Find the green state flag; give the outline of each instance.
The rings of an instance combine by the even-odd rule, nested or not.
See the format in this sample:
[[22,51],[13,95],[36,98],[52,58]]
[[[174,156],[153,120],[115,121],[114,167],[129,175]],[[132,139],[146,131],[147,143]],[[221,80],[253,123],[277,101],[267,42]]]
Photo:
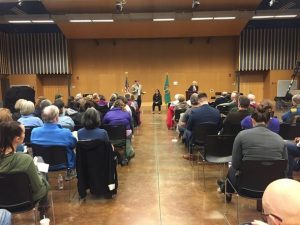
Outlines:
[[166,77],[166,78],[164,86],[164,96],[165,104],[171,103],[170,102],[171,100],[169,88],[169,79],[167,74]]

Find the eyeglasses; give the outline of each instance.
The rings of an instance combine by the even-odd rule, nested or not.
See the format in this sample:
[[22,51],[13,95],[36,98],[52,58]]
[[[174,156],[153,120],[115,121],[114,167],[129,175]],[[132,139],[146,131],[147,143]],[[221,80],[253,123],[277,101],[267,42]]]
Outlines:
[[263,219],[266,223],[267,219],[268,216],[272,216],[276,219],[281,222],[283,222],[282,218],[281,218],[278,216],[271,213],[267,214],[266,215],[263,211],[262,213]]

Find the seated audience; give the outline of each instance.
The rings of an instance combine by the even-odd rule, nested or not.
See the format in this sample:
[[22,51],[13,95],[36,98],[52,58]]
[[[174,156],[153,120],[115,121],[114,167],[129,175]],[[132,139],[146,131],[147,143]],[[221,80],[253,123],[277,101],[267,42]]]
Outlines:
[[15,107],[15,110],[12,114],[12,116],[13,120],[17,121],[21,116],[20,111],[21,106],[23,102],[28,101],[24,99],[18,99],[15,104],[14,109]]
[[298,196],[300,192],[300,182],[294,180],[288,179],[280,179],[275,181],[268,185],[265,191],[262,200],[263,210],[263,214],[267,223],[257,220],[252,221],[252,225],[268,225],[266,224],[273,225],[295,225],[299,224],[299,219],[300,199]]
[[242,129],[241,125],[241,121],[247,116],[249,115],[249,113],[248,109],[250,104],[250,100],[247,97],[243,96],[239,96],[238,103],[238,111],[234,112],[230,112],[224,120],[223,123],[223,127],[222,134],[226,134],[231,135],[229,134],[235,135]]
[[55,99],[54,105],[58,107],[59,111],[59,115],[58,124],[62,126],[63,128],[67,128],[71,130],[71,132],[74,128],[75,124],[73,120],[68,116],[65,115],[65,112],[64,103],[61,99],[57,99],[56,101]]
[[[273,105],[271,101],[269,100],[263,100],[260,104],[260,105],[270,116],[269,122],[267,124],[267,128],[276,133],[279,133],[280,125],[278,118],[274,117]],[[250,129],[253,127],[252,120],[251,116],[247,116],[241,121],[241,125],[243,129]]]
[[112,107],[118,96],[116,93],[113,93],[110,98],[109,102],[108,103],[108,108],[110,109]]
[[293,105],[291,109],[287,112],[282,115],[282,121],[286,123],[295,123],[296,117],[300,116],[300,94],[297,94],[292,97],[292,105]]
[[[36,110],[35,112],[35,116],[40,117],[38,118],[42,119],[42,115],[43,109],[47,106],[53,105],[52,104],[52,102],[48,99],[44,99],[46,100],[42,100],[40,104],[40,112],[38,112],[36,113]],[[39,113],[41,114],[37,115]]]
[[[59,110],[57,106],[51,105],[44,108],[42,115],[44,123],[43,127],[39,127],[32,130],[31,137],[31,143],[36,144],[48,146],[54,145],[65,146],[67,149],[67,155],[68,159],[67,166],[67,173],[66,180],[70,179],[75,176],[75,154],[73,150],[75,146],[77,141],[75,137],[74,137],[69,129],[63,128],[58,124],[59,116]],[[52,169],[61,169],[65,168],[65,165],[59,165],[58,167]]]
[[[222,122],[220,113],[219,112],[216,108],[211,107],[208,103],[207,94],[205,93],[199,93],[198,95],[199,103],[200,107],[199,107],[192,109],[191,113],[187,122],[186,137],[186,142],[188,146],[193,140],[192,133],[194,128],[196,124],[205,123],[209,122],[213,124],[216,124],[217,130],[220,130],[222,126]],[[189,155],[184,155],[183,158],[188,159],[190,159],[192,153],[191,151]]]
[[34,202],[39,202],[39,210],[41,215],[45,215],[48,207],[48,203],[47,194],[49,189],[49,185],[44,176],[38,172],[36,167],[31,156],[27,154],[15,153],[17,146],[23,143],[25,135],[25,127],[18,122],[14,121],[0,123],[0,173],[4,173],[23,172],[27,174],[29,178],[31,184],[33,199]]
[[156,89],[152,99],[153,100],[152,107],[152,112],[154,115],[155,109],[156,105],[158,107],[159,115],[161,111],[162,99],[162,97],[160,93],[159,89]]
[[79,112],[80,107],[80,103],[76,101],[75,101],[73,96],[70,96],[68,99],[68,104],[66,109],[65,107],[65,115],[69,116],[73,121],[75,125],[80,126],[81,124],[81,120],[82,114],[83,113]]
[[22,123],[25,127],[30,126],[35,127],[42,126],[43,124],[42,120],[38,117],[35,117],[33,113],[34,113],[35,110],[34,103],[30,101],[23,101],[20,108],[20,112],[21,116],[18,120],[18,122]]
[[299,146],[300,137],[296,137],[293,143],[292,141],[287,141],[286,146],[287,146],[289,163],[288,177],[291,178],[293,178],[293,170],[297,171],[300,170],[300,160],[294,158],[299,158],[300,156],[300,144]]
[[[229,169],[227,176],[234,187],[237,187],[236,175],[239,170],[243,160],[273,160],[288,159],[287,151],[284,140],[277,134],[271,131],[266,127],[268,123],[270,118],[270,113],[266,112],[262,105],[259,105],[255,111],[252,116],[253,129],[244,130],[239,133],[235,139],[233,146],[232,159],[232,165]],[[224,191],[224,182],[218,181],[221,190]],[[228,182],[228,192],[233,192],[233,189]],[[231,194],[228,194],[227,201],[231,201]]]
[[39,96],[37,99],[36,104],[35,102],[35,107],[34,116],[41,118],[41,116],[42,110],[40,105],[43,100],[46,100],[46,97],[42,96]]
[[103,119],[103,124],[112,125],[125,125],[126,127],[127,144],[126,145],[126,155],[127,159],[129,159],[133,158],[135,154],[131,144],[131,138],[132,134],[131,125],[131,117],[129,113],[125,110],[125,106],[124,102],[120,99],[117,99],[114,103],[112,109],[108,112],[106,114]]
[[226,92],[222,92],[220,97],[216,98],[216,99],[213,105],[215,107],[219,105],[220,104],[226,103],[228,102],[228,98],[227,97],[228,93]]
[[108,103],[107,102],[104,96],[105,95],[99,95],[99,100],[98,105],[101,106],[107,106]]
[[185,110],[189,107],[186,101],[185,102],[185,97],[181,94],[179,94],[178,97],[178,102],[179,103],[175,104],[175,109],[173,110],[180,110],[185,109]]
[[14,120],[12,119],[12,115],[9,109],[5,108],[0,108],[0,122],[6,122]]
[[90,140],[99,139],[103,141],[109,141],[108,135],[106,131],[103,129],[101,129],[99,128],[100,124],[100,119],[99,112],[94,108],[88,108],[82,117],[82,121],[81,123],[83,126],[83,128],[79,130],[78,131],[78,140]]

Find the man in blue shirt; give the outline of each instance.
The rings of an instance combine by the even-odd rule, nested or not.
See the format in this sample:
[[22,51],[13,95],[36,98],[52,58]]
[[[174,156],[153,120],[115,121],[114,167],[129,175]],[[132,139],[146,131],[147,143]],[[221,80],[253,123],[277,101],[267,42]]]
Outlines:
[[[42,115],[44,122],[44,126],[33,129],[31,135],[31,144],[37,144],[47,146],[57,145],[61,146],[65,146],[67,149],[67,156],[68,160],[67,167],[68,170],[66,179],[71,179],[75,174],[75,154],[74,150],[73,150],[75,146],[77,141],[75,137],[74,137],[69,129],[63,128],[57,124],[59,116],[59,110],[57,106],[51,105],[44,108]],[[64,168],[64,165],[60,165],[57,169]]]

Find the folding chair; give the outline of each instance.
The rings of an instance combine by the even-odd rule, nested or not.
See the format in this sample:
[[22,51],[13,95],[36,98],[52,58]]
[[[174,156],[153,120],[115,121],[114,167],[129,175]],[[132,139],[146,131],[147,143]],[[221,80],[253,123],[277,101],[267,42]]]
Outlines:
[[224,168],[226,163],[231,162],[232,158],[232,152],[233,144],[235,139],[235,135],[208,135],[206,138],[203,160],[202,165],[203,175],[204,191],[206,187],[205,184],[206,184],[205,179],[206,179],[205,174],[205,166],[207,163],[218,164],[223,164],[223,175],[224,173]]
[[25,129],[25,135],[24,142],[26,146],[30,147],[31,145],[31,140],[30,142],[31,134],[32,130],[37,127],[35,126],[26,126]]
[[226,198],[227,192],[227,188],[228,182],[232,186],[236,194],[237,198],[237,208],[236,206],[237,214],[237,224],[240,224],[239,211],[239,196],[250,199],[261,200],[264,192],[267,186],[272,182],[278,179],[286,177],[287,160],[244,160],[242,164],[237,176],[237,183],[235,187],[227,177],[225,184],[225,211],[224,215],[227,223],[230,224],[227,217],[227,203]]
[[[67,169],[68,160],[67,155],[67,150],[65,146],[45,146],[36,144],[32,144],[32,151],[33,157],[38,156],[42,157],[45,163],[49,164],[49,171],[58,171]],[[69,193],[69,198],[71,201],[71,180],[68,181]]]
[[[37,224],[36,204],[33,200],[32,195],[32,190],[29,178],[27,174],[23,172],[15,172],[13,173],[0,173],[0,185],[1,189],[0,196],[0,208],[5,209],[9,211],[13,214],[24,213],[33,210],[34,216],[35,224]],[[55,219],[54,212],[52,194],[51,196],[51,206],[52,210],[53,222],[55,225]]]

